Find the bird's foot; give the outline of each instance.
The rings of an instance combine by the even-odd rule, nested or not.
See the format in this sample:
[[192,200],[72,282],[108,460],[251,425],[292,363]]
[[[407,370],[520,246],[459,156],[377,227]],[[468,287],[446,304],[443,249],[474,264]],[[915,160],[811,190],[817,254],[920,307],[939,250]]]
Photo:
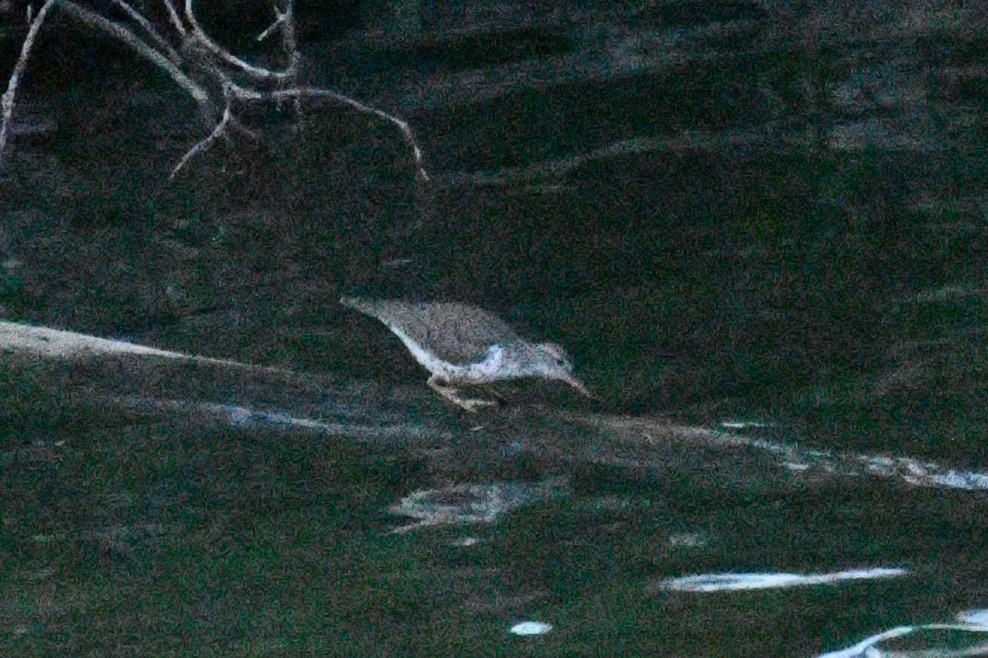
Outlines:
[[456,388],[441,384],[434,375],[428,381],[428,385],[441,396],[456,405],[469,412],[475,412],[480,408],[493,406],[497,406],[498,402],[493,400],[479,399],[468,399],[460,397]]

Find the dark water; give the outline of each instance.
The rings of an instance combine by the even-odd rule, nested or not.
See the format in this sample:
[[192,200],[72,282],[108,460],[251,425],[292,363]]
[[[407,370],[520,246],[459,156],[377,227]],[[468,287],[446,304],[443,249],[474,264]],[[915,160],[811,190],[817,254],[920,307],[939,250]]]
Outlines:
[[[159,79],[137,89],[89,82],[59,94],[57,136],[20,143],[4,189],[0,302],[6,319],[275,368],[116,356],[64,361],[6,345],[0,353],[0,647],[4,655],[404,655],[865,656],[867,638],[886,633],[881,649],[901,655],[988,655],[988,460],[985,448],[988,215],[984,124],[985,54],[977,35],[956,26],[803,39],[799,27],[741,4],[717,3],[690,34],[689,4],[643,12],[633,20],[522,30],[514,60],[509,37],[379,49],[355,40],[324,55],[339,79],[407,116],[421,138],[433,183],[415,182],[404,143],[389,128],[330,110],[297,142],[286,133],[268,149],[216,149],[172,185],[164,182],[172,163],[198,137],[173,118],[193,114]],[[587,402],[548,384],[505,385],[503,408],[471,416],[443,405],[425,385],[425,374],[386,330],[337,306],[341,293],[471,301],[498,312],[527,335],[561,341],[599,400]],[[274,133],[283,116],[258,117]]]

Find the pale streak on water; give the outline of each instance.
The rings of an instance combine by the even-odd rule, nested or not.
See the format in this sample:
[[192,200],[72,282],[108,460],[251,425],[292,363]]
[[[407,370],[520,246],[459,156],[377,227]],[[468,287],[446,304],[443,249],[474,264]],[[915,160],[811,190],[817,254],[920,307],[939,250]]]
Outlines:
[[715,592],[764,589],[782,589],[794,587],[828,584],[850,580],[872,580],[904,576],[908,574],[907,570],[900,568],[873,568],[851,570],[829,573],[805,574],[783,573],[736,573],[695,575],[665,579],[659,583],[658,589],[685,592]]
[[[695,441],[729,451],[754,450],[773,456],[779,467],[799,476],[838,478],[878,477],[892,479],[916,487],[988,492],[988,475],[905,456],[855,454],[805,448],[789,443],[745,436],[741,432],[777,428],[772,423],[731,421],[722,423],[719,429],[678,427],[663,436],[687,445]],[[412,491],[390,507],[392,513],[413,517],[417,521],[392,531],[400,533],[428,526],[494,523],[521,506],[544,503],[569,493],[566,478],[551,478],[540,481],[457,483],[443,488]],[[168,400],[131,396],[105,398],[111,405],[168,412],[191,411],[236,426],[250,426],[365,439],[451,439],[448,432],[395,418],[377,423],[330,422],[278,409],[256,409],[244,406],[188,400]],[[976,609],[957,613],[955,622],[897,626],[871,636],[847,648],[823,654],[820,658],[864,658],[882,656],[988,656],[988,642],[970,639],[988,633],[988,610]],[[55,359],[69,359],[84,355],[126,353],[149,357],[201,361],[224,366],[254,368],[247,364],[193,356],[57,330],[0,322],[0,348]],[[719,573],[662,579],[655,588],[687,594],[730,596],[733,591],[829,585],[839,582],[895,578],[909,575],[905,569],[875,567],[824,573]],[[646,431],[654,428],[648,419],[612,419],[597,417],[590,422],[640,427]],[[545,633],[553,627],[548,623],[524,622],[512,633]],[[900,644],[912,639],[915,648],[902,650]],[[477,542],[472,538],[457,545],[465,548]],[[884,651],[880,645],[893,643],[897,646]]]
[[[899,626],[874,635],[846,649],[820,654],[818,658],[880,658],[884,657],[909,658],[937,658],[977,656],[988,656],[988,641],[964,646],[956,646],[956,641],[948,643],[946,639],[940,644],[930,641],[937,631],[942,631],[944,635],[988,634],[988,625],[964,623],[953,624],[925,624],[913,626]],[[922,645],[918,645],[913,649],[894,649],[882,650],[879,645],[887,641],[906,637],[915,634],[923,634]]]

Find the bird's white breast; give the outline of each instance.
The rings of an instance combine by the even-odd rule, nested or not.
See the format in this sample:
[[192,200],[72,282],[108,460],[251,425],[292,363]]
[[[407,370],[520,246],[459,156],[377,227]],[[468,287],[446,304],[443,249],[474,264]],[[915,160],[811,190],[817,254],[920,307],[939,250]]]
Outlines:
[[455,364],[440,359],[425,349],[400,328],[391,325],[391,329],[405,345],[416,360],[431,373],[436,374],[452,382],[475,383],[484,383],[500,379],[499,374],[503,376],[504,358],[504,351],[500,345],[492,345],[483,361],[469,364]]

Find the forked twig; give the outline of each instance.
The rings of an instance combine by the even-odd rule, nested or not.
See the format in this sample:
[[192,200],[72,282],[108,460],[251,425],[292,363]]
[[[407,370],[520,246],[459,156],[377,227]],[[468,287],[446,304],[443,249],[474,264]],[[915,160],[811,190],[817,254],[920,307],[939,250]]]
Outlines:
[[122,0],[111,0],[115,5],[119,7],[133,20],[141,26],[151,39],[167,56],[174,64],[178,64],[181,60],[180,56],[172,47],[157,31],[146,18],[133,9],[131,6]]
[[215,43],[202,29],[194,15],[192,8],[192,0],[185,0],[185,17],[192,29],[192,37],[201,45],[215,56],[219,58],[224,62],[257,79],[283,79],[290,75],[290,71],[272,71],[254,66],[242,60]]

